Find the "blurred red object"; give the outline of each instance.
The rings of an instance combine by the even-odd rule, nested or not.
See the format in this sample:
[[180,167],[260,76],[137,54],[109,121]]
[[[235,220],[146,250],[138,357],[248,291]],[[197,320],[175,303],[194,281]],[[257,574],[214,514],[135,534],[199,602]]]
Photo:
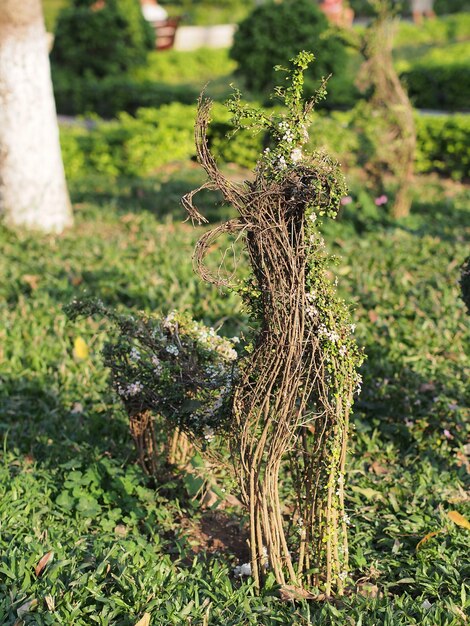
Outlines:
[[169,49],[173,47],[177,29],[181,20],[178,16],[174,18],[168,18],[165,20],[151,23],[155,30],[156,34],[156,50],[162,50]]
[[320,5],[320,7],[331,23],[341,27],[351,27],[354,19],[354,11],[348,6],[344,6],[343,0],[323,0]]

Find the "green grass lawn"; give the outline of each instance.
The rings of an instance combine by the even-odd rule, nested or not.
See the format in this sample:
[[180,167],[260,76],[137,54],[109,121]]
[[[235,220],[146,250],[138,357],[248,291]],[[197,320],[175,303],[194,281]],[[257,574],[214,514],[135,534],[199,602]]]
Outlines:
[[[12,233],[0,228],[0,433],[3,445],[0,455],[0,624],[133,626],[148,611],[152,626],[176,624],[246,625],[305,624],[368,626],[458,626],[470,609],[469,531],[451,522],[446,513],[456,510],[470,518],[468,487],[470,451],[465,445],[468,423],[468,320],[458,290],[459,265],[468,254],[469,188],[428,179],[417,184],[412,216],[398,225],[376,216],[367,219],[353,203],[339,222],[324,228],[328,245],[342,257],[337,270],[343,295],[354,304],[358,341],[366,350],[363,392],[355,407],[347,507],[351,518],[351,595],[332,604],[284,603],[271,579],[260,598],[254,594],[250,581],[234,579],[232,571],[240,552],[216,541],[221,524],[228,524],[243,539],[244,513],[236,508],[214,514],[190,498],[184,474],[152,483],[138,468],[124,413],[109,391],[99,353],[107,332],[102,321],[67,322],[61,306],[85,292],[121,309],[158,311],[180,308],[230,334],[247,331],[247,320],[236,295],[220,293],[193,276],[191,250],[200,231],[184,223],[177,198],[202,178],[193,167],[176,170],[147,186],[110,186],[106,180],[85,181],[74,188],[76,227],[59,238]],[[73,341],[80,335],[91,349],[88,358],[77,362],[72,355]],[[54,556],[39,577],[34,570],[42,556],[53,550]],[[201,544],[199,528],[214,536]]]

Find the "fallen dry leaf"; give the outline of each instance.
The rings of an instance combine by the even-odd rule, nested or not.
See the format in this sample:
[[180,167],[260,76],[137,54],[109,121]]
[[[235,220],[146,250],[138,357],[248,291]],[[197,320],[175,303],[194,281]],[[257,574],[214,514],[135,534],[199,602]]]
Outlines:
[[79,286],[83,281],[83,277],[79,274],[74,274],[70,273],[68,276],[68,279],[71,285],[75,287]]
[[40,277],[37,275],[34,275],[26,274],[22,276],[22,279],[33,291],[37,289],[40,281]]
[[440,530],[427,533],[418,543],[416,546],[416,550],[420,549],[419,548],[433,537],[443,532],[443,529],[440,529]]
[[362,596],[372,598],[379,596],[379,589],[377,585],[367,582],[357,584],[357,593]]
[[211,508],[217,503],[219,499],[215,492],[210,489],[208,489],[204,495],[201,502],[202,506],[206,508]]
[[467,617],[463,611],[462,610],[462,609],[455,605],[452,608],[452,609],[456,615],[460,617],[463,621],[465,623],[467,623]]
[[53,611],[55,610],[55,601],[52,595],[46,595],[44,599],[46,603],[48,610],[52,612]]
[[89,354],[89,350],[87,345],[83,338],[77,337],[74,342],[73,355],[76,359],[81,360],[88,358]]
[[128,528],[125,525],[121,524],[117,524],[114,529],[114,533],[119,537],[123,538],[127,536],[128,532]]
[[39,577],[42,573],[51,559],[53,558],[54,553],[55,552],[51,551],[43,555],[41,559],[39,561],[35,569],[35,574]]
[[434,391],[436,388],[435,384],[431,382],[429,383],[425,383],[421,384],[419,388],[419,392],[423,393],[424,392]]
[[150,614],[146,613],[144,613],[143,617],[134,625],[137,626],[149,626],[150,622]]
[[451,511],[447,513],[447,515],[455,524],[459,526],[470,530],[470,522],[462,515],[457,511]]
[[456,463],[458,467],[465,467],[466,471],[470,474],[470,461],[468,457],[465,453],[460,450],[458,450],[456,454]]
[[369,467],[369,471],[377,475],[384,475],[389,473],[389,469],[386,467],[382,465],[377,461],[374,461]]
[[33,598],[33,599],[27,601],[17,609],[17,614],[18,618],[21,618],[28,613],[34,610],[38,604],[37,600]]
[[287,601],[305,599],[321,601],[326,599],[325,594],[315,595],[308,591],[302,588],[291,585],[281,585],[279,588],[279,596],[282,600]]

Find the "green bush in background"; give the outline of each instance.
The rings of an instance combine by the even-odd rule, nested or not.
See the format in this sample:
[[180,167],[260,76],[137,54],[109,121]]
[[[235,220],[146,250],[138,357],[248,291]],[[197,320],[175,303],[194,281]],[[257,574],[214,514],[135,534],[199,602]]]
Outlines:
[[328,21],[315,3],[310,0],[286,0],[279,4],[269,0],[264,5],[259,6],[239,25],[230,54],[238,63],[238,74],[242,76],[248,89],[258,93],[270,91],[276,82],[276,73],[272,66],[285,65],[302,49],[313,51],[317,60],[306,74],[306,84],[307,92],[313,93],[315,82],[331,73],[336,77],[342,76],[347,57],[345,47],[338,37],[328,33]]
[[417,172],[423,173],[433,171],[456,180],[462,180],[470,178],[470,117],[465,115],[441,115],[439,116],[416,116],[417,133],[418,137],[416,159]]
[[138,0],[107,0],[105,5],[97,10],[92,8],[93,0],[73,0],[72,5],[65,8],[59,14],[56,26],[54,45],[51,57],[52,63],[67,71],[73,76],[81,77],[86,76],[102,77],[120,74],[146,61],[148,51],[154,48],[155,38],[153,29],[144,18]]
[[57,109],[60,114],[71,115],[77,115],[93,113],[106,118],[113,118],[123,111],[134,115],[138,109],[146,107],[157,107],[175,102],[186,104],[196,103],[200,90],[187,85],[174,85],[153,81],[140,81],[132,78],[128,75],[116,76],[111,76],[101,79],[93,77],[76,77],[67,72],[55,69],[53,75],[54,91]]
[[121,113],[116,121],[108,122],[95,121],[96,126],[90,130],[84,127],[61,128],[61,140],[65,169],[70,180],[93,174],[103,174],[109,176],[147,176],[161,166],[174,161],[182,161],[191,158],[195,154],[193,134],[195,108],[174,103],[155,109],[140,109],[135,118],[126,113]]
[[451,110],[468,110],[470,106],[470,66],[465,63],[456,63],[452,65],[443,65],[435,63],[419,63],[401,75],[407,86],[409,96],[415,106],[426,109]]
[[[434,9],[438,15],[442,15],[466,11],[470,11],[470,4],[469,0],[435,0]],[[369,0],[348,0],[351,6],[355,12],[356,16],[369,16],[373,15],[373,10],[371,7]],[[402,3],[402,15],[410,15],[410,6],[408,2]]]
[[[421,25],[416,25],[412,22],[403,20],[399,23],[395,39],[396,52],[401,56],[400,51],[396,48],[403,48],[404,56],[406,61],[412,55],[414,50],[419,49],[422,45],[427,44],[433,49],[437,46],[452,44],[459,41],[468,41],[470,30],[470,13],[461,13],[456,15],[450,15],[430,20],[425,20]],[[438,53],[442,53],[442,47]]]

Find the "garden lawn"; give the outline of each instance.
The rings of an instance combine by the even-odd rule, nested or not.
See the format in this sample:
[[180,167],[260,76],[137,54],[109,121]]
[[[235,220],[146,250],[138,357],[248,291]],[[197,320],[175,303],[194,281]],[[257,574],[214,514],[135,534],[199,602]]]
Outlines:
[[[366,218],[354,198],[340,222],[325,227],[326,241],[340,256],[337,272],[342,293],[355,307],[356,334],[368,357],[363,369],[364,386],[354,412],[354,429],[350,451],[347,509],[351,519],[351,595],[332,603],[282,602],[270,576],[261,597],[254,595],[250,580],[235,579],[231,573],[238,557],[229,547],[201,541],[186,529],[209,523],[214,514],[189,497],[187,481],[182,475],[154,484],[137,467],[124,413],[108,389],[99,353],[107,334],[101,321],[68,322],[61,307],[82,293],[99,296],[107,303],[123,309],[167,312],[176,306],[232,335],[249,332],[247,320],[236,294],[222,294],[192,275],[191,250],[200,231],[184,223],[177,196],[195,185],[201,175],[192,169],[171,172],[152,187],[132,188],[90,180],[74,190],[76,227],[59,238],[0,231],[0,433],[3,450],[0,454],[0,624],[133,626],[148,612],[151,625],[319,625],[449,626],[464,624],[470,607],[469,530],[455,523],[448,514],[455,510],[470,520],[468,485],[470,450],[465,445],[468,420],[468,321],[458,290],[459,266],[468,253],[470,190],[430,179],[417,184],[412,217],[395,225],[379,214]],[[230,509],[224,513],[232,528],[243,529],[243,513]],[[72,356],[75,338],[83,338],[89,350],[79,359]],[[36,576],[35,567],[49,551],[54,556]]]

